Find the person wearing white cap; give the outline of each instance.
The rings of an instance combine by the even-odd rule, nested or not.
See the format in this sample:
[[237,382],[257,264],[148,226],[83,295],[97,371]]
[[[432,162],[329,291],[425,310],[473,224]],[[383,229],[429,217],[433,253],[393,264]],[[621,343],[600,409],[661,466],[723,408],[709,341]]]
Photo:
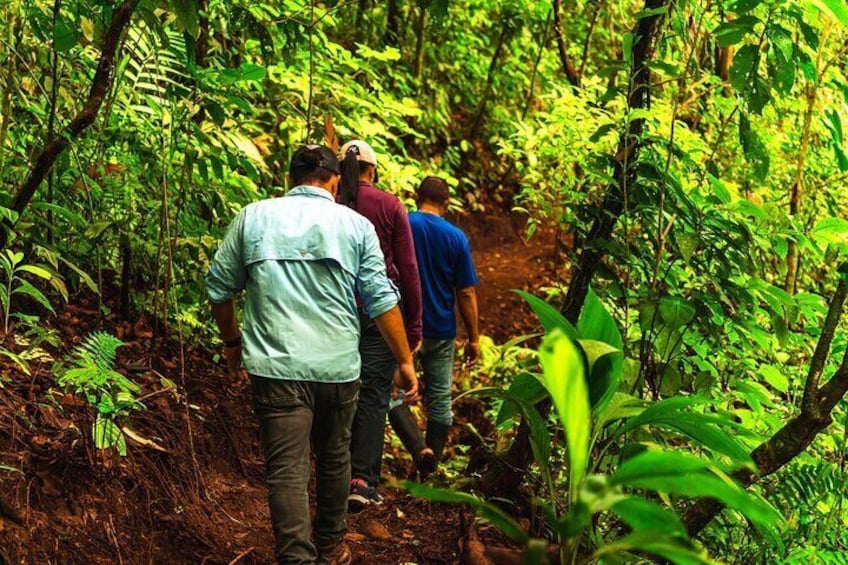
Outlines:
[[[412,233],[406,210],[398,198],[376,188],[378,158],[372,147],[364,141],[352,140],[341,148],[342,175],[338,201],[367,218],[375,227],[385,259],[388,278],[399,288],[409,344],[413,351],[422,343],[422,302],[420,282]],[[351,456],[352,473],[349,506],[354,511],[383,501],[376,488],[379,484],[386,419],[392,394],[392,383],[397,364],[379,330],[363,314],[360,353],[362,361],[360,399],[352,427]],[[435,468],[435,456],[431,450],[427,449],[413,455],[419,466]]]

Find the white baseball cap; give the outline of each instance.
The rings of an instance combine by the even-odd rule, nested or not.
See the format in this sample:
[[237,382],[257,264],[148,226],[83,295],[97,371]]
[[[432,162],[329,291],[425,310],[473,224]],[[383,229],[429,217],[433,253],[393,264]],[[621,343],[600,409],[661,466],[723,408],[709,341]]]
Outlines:
[[354,152],[358,161],[377,166],[377,158],[376,154],[371,146],[362,140],[352,140],[345,144],[341,149],[339,157],[341,161],[344,159],[348,152]]

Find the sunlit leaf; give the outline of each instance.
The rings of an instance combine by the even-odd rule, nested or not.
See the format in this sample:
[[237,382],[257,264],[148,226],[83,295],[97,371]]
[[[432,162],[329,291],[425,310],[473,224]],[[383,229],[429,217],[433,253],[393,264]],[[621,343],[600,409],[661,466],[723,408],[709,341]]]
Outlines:
[[576,330],[573,325],[567,321],[558,310],[550,305],[542,299],[520,290],[513,291],[526,301],[537,315],[542,326],[546,333],[550,333],[557,329],[559,329],[572,339],[577,339],[578,335]]
[[550,393],[561,422],[564,427],[568,443],[570,487],[572,494],[572,500],[576,498],[576,494],[586,473],[591,425],[591,412],[583,357],[572,340],[560,331],[555,331],[546,338],[539,353],[544,371],[545,385]]

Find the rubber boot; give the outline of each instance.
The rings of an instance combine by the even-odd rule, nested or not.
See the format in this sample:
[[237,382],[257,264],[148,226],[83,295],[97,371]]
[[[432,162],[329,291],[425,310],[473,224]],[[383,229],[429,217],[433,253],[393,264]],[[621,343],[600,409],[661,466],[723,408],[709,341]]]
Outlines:
[[418,472],[423,480],[428,475],[435,471],[437,459],[432,450],[427,446],[424,436],[419,428],[415,417],[406,404],[393,408],[389,413],[389,419],[392,427],[404,446],[412,456]]
[[451,426],[431,420],[428,420],[426,443],[433,451],[436,457],[437,462],[441,461],[445,446],[447,442],[449,431]]

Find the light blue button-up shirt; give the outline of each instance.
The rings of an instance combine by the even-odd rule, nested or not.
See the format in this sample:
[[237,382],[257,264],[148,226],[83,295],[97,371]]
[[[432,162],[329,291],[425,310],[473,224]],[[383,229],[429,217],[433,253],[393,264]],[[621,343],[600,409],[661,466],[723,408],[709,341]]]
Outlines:
[[358,379],[360,371],[359,339],[360,327],[356,296],[369,317],[375,318],[389,311],[398,303],[399,293],[387,277],[384,258],[374,227],[369,221],[347,207],[337,204],[326,190],[310,186],[298,186],[283,197],[261,201],[247,206],[234,219],[215,257],[206,279],[207,291],[212,304],[224,302],[246,289],[243,329],[243,367],[251,374],[271,378],[325,382],[348,382]]

